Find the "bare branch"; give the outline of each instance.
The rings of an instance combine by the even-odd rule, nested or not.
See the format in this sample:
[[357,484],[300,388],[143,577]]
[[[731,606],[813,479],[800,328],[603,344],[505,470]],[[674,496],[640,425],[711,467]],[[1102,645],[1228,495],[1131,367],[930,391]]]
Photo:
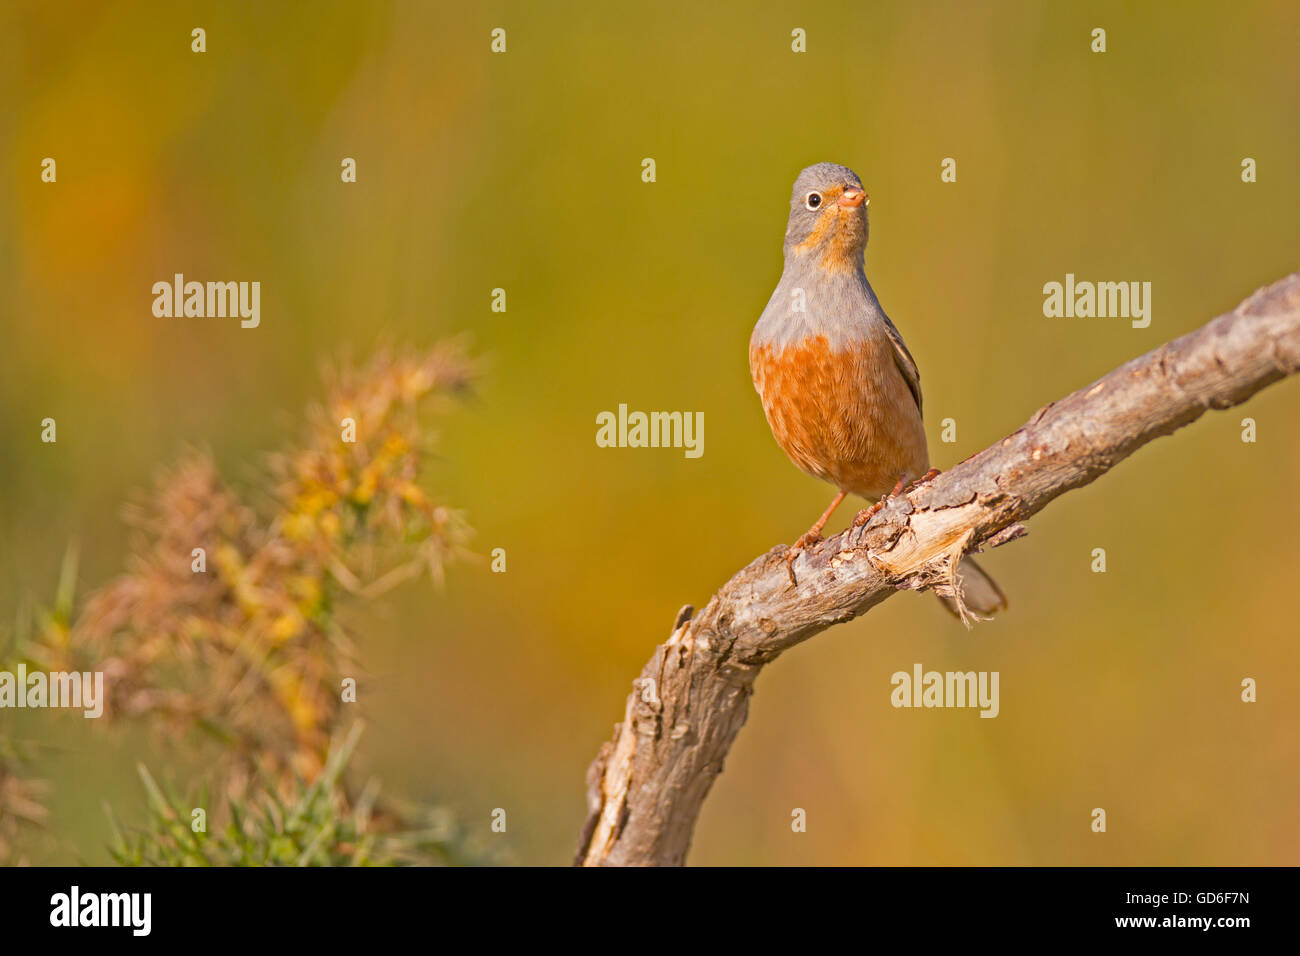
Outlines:
[[1093,383],[1037,411],[1022,428],[908,494],[890,501],[866,527],[831,537],[795,562],[798,584],[792,587],[778,546],[733,576],[696,616],[683,607],[667,642],[657,647],[629,694],[623,719],[588,771],[588,815],[575,862],[588,865],[678,865],[684,862],[700,807],[747,715],[748,700],[758,671],[786,650],[833,625],[853,619],[901,589],[931,589],[960,596],[954,569],[962,554],[1008,541],[1025,533],[1021,524],[1062,493],[1092,482],[1143,445],[1199,418],[1208,409],[1227,409],[1300,368],[1300,275],[1299,271],[1254,294],[1229,314],[1131,361]]

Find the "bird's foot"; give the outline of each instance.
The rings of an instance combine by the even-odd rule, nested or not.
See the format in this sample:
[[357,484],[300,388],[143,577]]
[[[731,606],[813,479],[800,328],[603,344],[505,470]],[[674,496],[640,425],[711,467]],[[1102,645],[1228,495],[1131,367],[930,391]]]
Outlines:
[[883,508],[886,501],[891,495],[858,512],[852,520],[851,527],[856,529],[864,526]]
[[906,490],[910,491],[928,482],[943,472],[939,469],[935,468],[930,468],[926,473],[908,484]]
[[899,494],[903,489],[904,479],[900,478],[892,491],[883,498],[857,513],[851,522],[849,538],[851,540],[854,531],[862,528],[882,509],[888,501]]
[[819,543],[823,540],[819,530],[811,530],[799,537],[787,551],[786,562],[787,570],[792,586],[796,586],[798,582],[793,567],[795,560],[808,548]]
[[911,491],[942,473],[939,469],[931,468],[922,476],[908,483],[904,477],[900,477],[891,492],[884,497],[867,508],[858,512],[852,520],[851,529],[859,529],[866,525],[885,505],[888,501],[900,495]]

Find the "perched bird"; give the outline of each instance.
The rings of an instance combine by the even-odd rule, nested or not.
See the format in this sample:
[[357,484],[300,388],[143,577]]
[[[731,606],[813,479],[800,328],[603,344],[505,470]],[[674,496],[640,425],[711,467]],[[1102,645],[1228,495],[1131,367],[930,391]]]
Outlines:
[[[859,177],[848,167],[821,162],[803,170],[795,181],[784,245],[784,267],[780,280],[753,331],[749,353],[751,374],[775,440],[798,468],[835,486],[839,493],[811,529],[796,541],[787,558],[793,579],[793,562],[801,551],[817,542],[832,513],[849,493],[878,503],[858,513],[853,524],[862,525],[883,505],[883,498],[900,492],[909,482],[926,481],[938,472],[929,469],[926,437],[922,422],[922,395],[917,367],[901,336],[882,309],[864,273],[864,251],[868,236],[867,197]],[[1007,604],[1001,589],[967,556],[958,566],[967,607],[988,615]],[[954,601],[940,597],[955,612]]]

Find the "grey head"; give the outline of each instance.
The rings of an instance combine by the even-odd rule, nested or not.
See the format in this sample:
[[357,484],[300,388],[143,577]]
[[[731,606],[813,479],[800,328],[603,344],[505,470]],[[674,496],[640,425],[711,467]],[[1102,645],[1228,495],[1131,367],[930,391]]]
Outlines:
[[832,272],[855,271],[860,270],[868,233],[866,207],[870,203],[860,179],[852,169],[835,163],[823,162],[808,167],[801,171],[794,183],[783,250],[787,259],[794,255],[808,258]]

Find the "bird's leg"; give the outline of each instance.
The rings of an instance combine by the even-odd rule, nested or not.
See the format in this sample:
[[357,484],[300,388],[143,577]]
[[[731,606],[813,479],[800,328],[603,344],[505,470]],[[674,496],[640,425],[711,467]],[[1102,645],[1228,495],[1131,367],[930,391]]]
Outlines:
[[807,548],[821,541],[821,532],[833,513],[848,494],[844,491],[840,491],[810,530],[799,537],[788,551],[786,560],[787,568],[792,584],[797,584],[793,568],[793,563],[797,556]]
[[851,523],[851,528],[859,528],[863,526],[877,513],[883,508],[886,501],[902,492],[905,480],[905,475],[899,478],[892,491],[869,507],[858,512]]

